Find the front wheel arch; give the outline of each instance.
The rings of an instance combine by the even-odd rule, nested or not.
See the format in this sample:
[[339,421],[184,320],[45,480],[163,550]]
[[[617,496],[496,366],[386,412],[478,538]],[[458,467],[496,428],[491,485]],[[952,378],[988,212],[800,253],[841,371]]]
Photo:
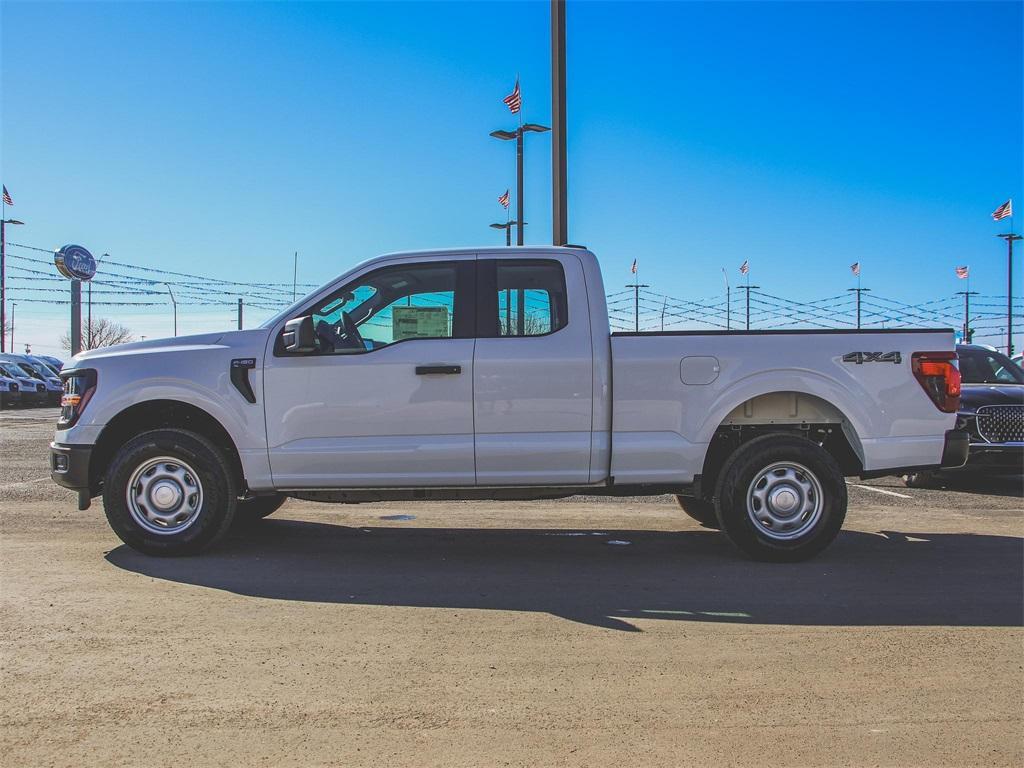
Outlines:
[[242,492],[245,488],[245,479],[239,453],[233,439],[221,423],[209,413],[196,406],[182,401],[162,399],[137,403],[125,409],[112,418],[102,430],[91,455],[89,471],[91,496],[98,495],[102,490],[102,485],[111,461],[120,447],[139,434],[158,429],[180,429],[190,431],[200,435],[218,447],[223,453],[230,469],[236,486]]

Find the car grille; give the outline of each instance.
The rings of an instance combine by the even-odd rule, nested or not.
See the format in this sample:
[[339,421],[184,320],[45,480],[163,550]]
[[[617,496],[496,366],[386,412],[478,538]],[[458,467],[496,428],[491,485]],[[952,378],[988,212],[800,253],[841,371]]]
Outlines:
[[1024,405],[1007,405],[1005,406],[983,406],[977,409],[977,423],[979,434],[987,441],[993,443],[1024,442]]

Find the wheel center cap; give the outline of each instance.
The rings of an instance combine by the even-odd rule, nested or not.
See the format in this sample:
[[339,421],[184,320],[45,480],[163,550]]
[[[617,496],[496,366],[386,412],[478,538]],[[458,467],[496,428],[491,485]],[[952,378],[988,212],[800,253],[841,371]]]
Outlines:
[[773,508],[778,511],[784,513],[792,512],[795,508],[799,500],[797,495],[791,488],[785,487],[773,491],[770,496],[770,502]]
[[177,506],[181,499],[182,494],[180,489],[175,483],[168,481],[164,481],[156,484],[151,493],[151,497],[153,504],[162,510],[167,510]]

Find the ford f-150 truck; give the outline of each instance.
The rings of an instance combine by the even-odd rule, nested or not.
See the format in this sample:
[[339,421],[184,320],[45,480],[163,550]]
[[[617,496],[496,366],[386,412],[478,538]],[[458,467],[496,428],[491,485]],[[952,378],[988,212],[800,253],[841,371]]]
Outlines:
[[264,518],[288,497],[348,503],[380,500],[533,499],[585,494],[675,494],[686,514],[722,532],[752,557],[770,560],[800,560],[814,555],[836,538],[848,505],[844,476],[866,477],[963,464],[968,436],[954,429],[961,385],[951,330],[610,332],[599,262],[589,250],[573,247],[447,250],[386,255],[363,263],[255,329],[140,342],[80,353],[64,367],[62,409],[50,455],[53,480],[78,492],[81,510],[99,493],[112,530],[130,547],[156,556],[195,553],[218,541],[236,518]]

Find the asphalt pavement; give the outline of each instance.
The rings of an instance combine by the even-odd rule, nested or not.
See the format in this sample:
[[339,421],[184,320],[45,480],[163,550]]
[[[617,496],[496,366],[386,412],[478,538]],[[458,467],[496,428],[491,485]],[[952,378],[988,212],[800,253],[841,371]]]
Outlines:
[[720,535],[685,518],[670,497],[501,503],[399,503],[333,506],[291,501],[263,523],[237,527],[221,547],[196,558],[150,559],[122,546],[106,525],[100,504],[78,513],[73,495],[49,482],[46,462],[56,409],[0,411],[0,644],[1,654],[0,749],[5,765],[530,766],[677,765],[1019,765],[1024,763],[1024,507],[1020,480],[973,479],[939,490],[907,489],[898,478],[850,482],[850,511],[843,534],[821,557],[803,564],[777,565],[749,562]]

